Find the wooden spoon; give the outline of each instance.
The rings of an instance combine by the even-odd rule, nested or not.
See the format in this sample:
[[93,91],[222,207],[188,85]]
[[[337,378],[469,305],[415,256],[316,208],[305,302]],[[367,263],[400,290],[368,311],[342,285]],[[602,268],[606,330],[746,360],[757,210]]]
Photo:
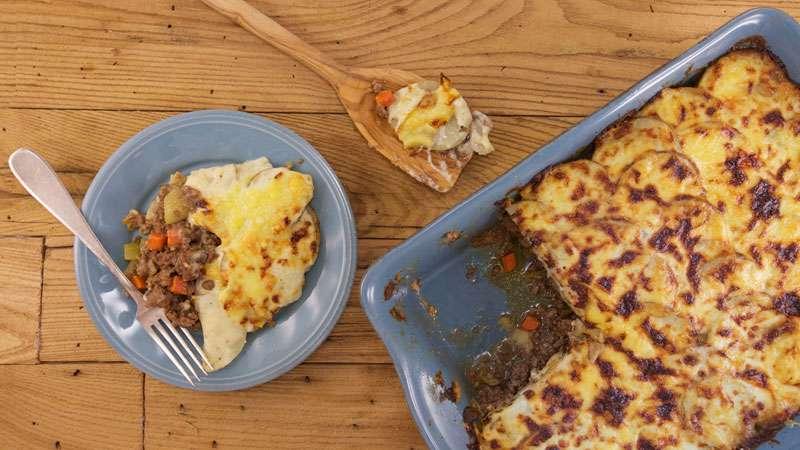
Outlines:
[[374,68],[347,68],[305,42],[243,0],[202,0],[209,6],[267,42],[306,65],[330,83],[335,89],[342,104],[358,129],[370,146],[417,180],[440,192],[446,192],[452,188],[466,163],[471,159],[471,153],[463,154],[455,150],[440,152],[426,150],[414,152],[405,149],[386,119],[377,116],[372,82],[377,80],[393,90],[424,79],[413,73],[396,69]]

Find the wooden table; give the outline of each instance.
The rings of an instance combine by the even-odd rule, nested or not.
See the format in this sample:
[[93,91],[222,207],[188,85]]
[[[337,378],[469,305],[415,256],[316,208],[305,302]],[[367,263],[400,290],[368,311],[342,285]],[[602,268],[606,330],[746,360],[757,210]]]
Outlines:
[[[366,268],[389,249],[588,114],[740,12],[762,3],[733,0],[711,2],[614,0],[448,1],[253,1],[255,6],[346,65],[399,67],[433,78],[444,70],[474,107],[494,116],[496,153],[473,159],[450,194],[438,194],[413,181],[365,145],[326,84],[314,74],[194,0],[4,1],[0,7],[0,160],[0,418],[0,448],[40,448],[308,448],[421,449],[425,446],[409,415],[390,359],[359,305],[358,285]],[[345,184],[357,219],[359,237],[358,272],[346,309],[329,339],[302,365],[272,383],[241,392],[208,395],[175,388],[145,376],[124,362],[100,337],[83,309],[74,280],[71,237],[14,181],[5,162],[9,153],[21,145],[43,152],[79,201],[97,170],[120,144],[145,126],[180,112],[206,108],[239,109],[259,114],[293,128],[325,156]],[[773,4],[800,18],[800,3],[777,0]]]

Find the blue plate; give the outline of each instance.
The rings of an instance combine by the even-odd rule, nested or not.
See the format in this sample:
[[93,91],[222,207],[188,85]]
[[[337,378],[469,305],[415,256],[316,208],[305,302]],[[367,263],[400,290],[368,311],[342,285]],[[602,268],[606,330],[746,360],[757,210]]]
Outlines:
[[[120,247],[132,237],[120,221],[131,208],[144,210],[160,186],[176,171],[188,172],[196,168],[243,161],[265,156],[276,166],[303,160],[295,169],[313,176],[315,193],[311,204],[319,216],[321,235],[320,253],[316,263],[307,275],[302,298],[280,312],[275,326],[248,334],[245,349],[229,366],[206,377],[193,388],[198,390],[217,391],[244,389],[273,379],[293,368],[311,354],[328,335],[344,309],[353,280],[356,264],[356,235],[353,216],[345,191],[331,168],[313,147],[289,129],[255,115],[233,111],[211,110],[176,115],[142,130],[119,148],[98,172],[84,198],[82,209],[101,241],[120,265],[124,263]],[[140,370],[166,383],[187,388],[191,387],[135,320],[135,305],[122,291],[113,277],[80,242],[76,242],[74,257],[78,285],[87,310],[99,331],[121,356]]]
[[[431,450],[464,449],[468,441],[461,418],[461,411],[469,403],[470,393],[467,389],[458,404],[438,401],[432,378],[439,369],[448,383],[453,379],[464,387],[468,386],[464,376],[465,365],[503,335],[497,324],[498,315],[507,310],[504,293],[483,279],[474,284],[465,281],[466,265],[486,266],[486,256],[466,245],[469,238],[494,223],[496,216],[495,203],[509,191],[528,182],[531,177],[546,167],[572,158],[603,130],[629,112],[638,109],[664,87],[683,84],[697,76],[705,67],[743,39],[755,36],[764,37],[768,47],[780,58],[795,81],[800,81],[800,25],[783,12],[772,9],[755,9],[737,17],[677,58],[651,74],[604,107],[521,162],[505,174],[446,213],[374,264],[364,277],[361,288],[361,302],[369,318],[391,354],[404,389],[406,400],[419,429]],[[438,317],[434,321],[426,314],[413,290],[400,287],[390,301],[384,301],[384,286],[399,272],[422,279],[422,295],[438,308]],[[777,435],[779,445],[764,444],[763,448],[784,449],[800,449],[800,429],[787,427]],[[442,245],[441,236],[449,230],[462,230],[467,236],[450,245]],[[405,310],[406,321],[400,323],[391,317],[389,309],[400,304]],[[488,331],[483,333],[463,332],[477,326]]]

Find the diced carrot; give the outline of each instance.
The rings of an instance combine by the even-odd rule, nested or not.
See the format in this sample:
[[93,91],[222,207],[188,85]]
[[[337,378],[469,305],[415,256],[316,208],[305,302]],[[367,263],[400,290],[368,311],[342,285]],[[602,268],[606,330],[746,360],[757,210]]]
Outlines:
[[535,316],[531,314],[527,314],[520,324],[519,328],[527,332],[531,332],[535,331],[539,328],[540,324],[539,320]]
[[173,247],[177,247],[181,245],[182,241],[182,235],[179,228],[175,227],[170,227],[167,231],[167,245],[172,248]]
[[517,266],[516,256],[514,252],[510,252],[502,256],[502,260],[501,258],[503,270],[506,272],[511,272]]
[[170,291],[175,294],[186,295],[188,294],[188,288],[185,282],[182,277],[178,276],[173,276],[170,287]]
[[144,278],[138,275],[134,275],[130,278],[133,284],[137,289],[141,290],[145,289],[146,286]]
[[375,97],[376,102],[380,105],[385,107],[389,107],[394,101],[394,93],[390,90],[381,90]]
[[148,237],[147,244],[147,248],[152,251],[157,251],[163,249],[166,242],[166,236],[161,233],[151,233]]

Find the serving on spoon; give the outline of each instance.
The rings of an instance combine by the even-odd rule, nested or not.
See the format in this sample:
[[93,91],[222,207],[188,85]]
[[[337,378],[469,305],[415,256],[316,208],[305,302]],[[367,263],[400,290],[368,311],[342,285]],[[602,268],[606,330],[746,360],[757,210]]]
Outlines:
[[350,68],[343,66],[296,36],[243,0],[202,0],[209,6],[267,42],[311,68],[333,86],[342,104],[357,128],[372,148],[417,180],[440,192],[448,192],[457,181],[464,167],[476,152],[483,154],[490,152],[493,148],[487,139],[492,123],[487,116],[475,111],[470,111],[466,103],[447,78],[442,76],[439,83],[425,80],[412,72],[386,68]]

